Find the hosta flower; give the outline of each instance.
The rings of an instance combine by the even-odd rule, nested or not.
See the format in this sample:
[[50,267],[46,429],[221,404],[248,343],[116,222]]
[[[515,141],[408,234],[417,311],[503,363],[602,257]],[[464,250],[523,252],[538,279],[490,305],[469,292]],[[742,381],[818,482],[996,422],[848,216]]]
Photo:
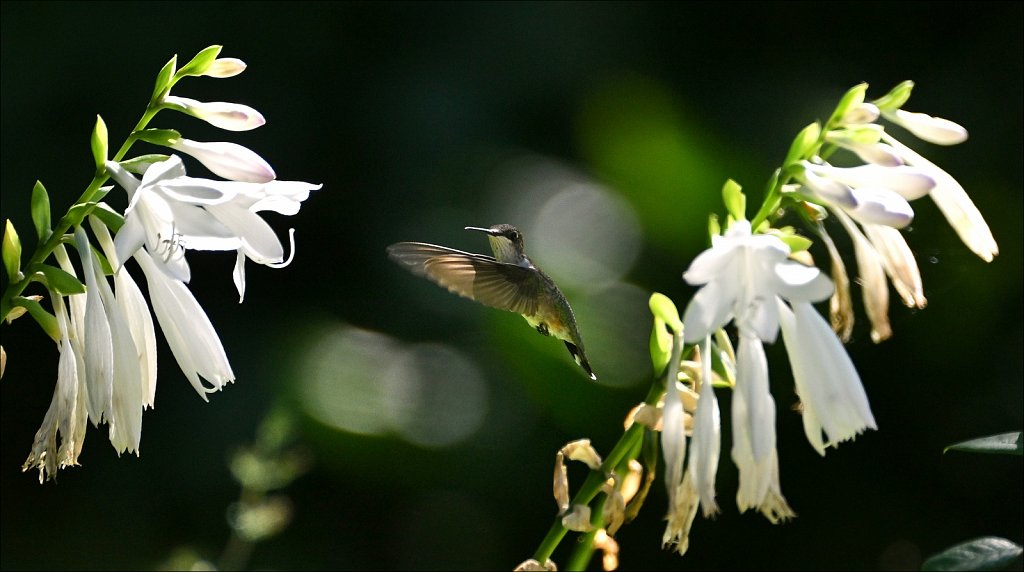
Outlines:
[[[686,342],[694,344],[732,320],[738,329],[736,385],[733,401],[733,439],[732,458],[741,471],[737,503],[740,509],[756,508],[774,522],[792,515],[779,486],[775,431],[775,405],[768,386],[768,369],[762,343],[776,340],[781,320],[789,319],[788,311],[796,314],[791,328],[782,330],[795,367],[797,357],[804,370],[834,377],[826,380],[801,378],[801,382],[824,384],[826,388],[842,387],[845,395],[864,395],[857,375],[833,375],[825,366],[838,358],[831,343],[804,344],[802,335],[828,336],[838,343],[830,329],[823,334],[813,321],[816,313],[809,304],[829,298],[834,286],[817,268],[805,266],[789,259],[789,248],[777,237],[764,234],[752,235],[749,222],[741,220],[734,223],[723,236],[713,237],[713,246],[699,255],[684,274],[686,281],[694,285],[703,285],[691,301],[683,317]],[[838,443],[875,424],[868,411],[859,421],[825,429],[830,443]],[[809,397],[804,405],[819,419],[826,404]],[[818,449],[819,436],[812,444]]]
[[171,107],[203,120],[219,128],[232,131],[245,131],[257,128],[265,124],[265,119],[257,110],[245,105],[227,102],[204,102],[182,97],[168,95],[164,99],[164,103]]
[[111,174],[131,194],[131,202],[126,212],[125,223],[115,240],[119,257],[123,260],[144,245],[149,252],[161,260],[176,279],[186,283],[191,276],[184,255],[184,250],[238,250],[234,278],[241,300],[244,296],[245,283],[244,266],[246,257],[258,263],[274,267],[287,266],[282,245],[272,228],[256,213],[267,210],[293,216],[312,191],[322,186],[296,181],[272,181],[265,183],[248,183],[187,177],[179,156],[172,156],[167,160],[149,167],[140,182],[116,163],[108,162],[107,167]]
[[213,173],[228,180],[255,183],[264,183],[274,180],[276,176],[275,172],[265,160],[253,151],[241,145],[228,142],[200,142],[182,138],[178,138],[171,141],[169,147],[191,156],[199,161]]

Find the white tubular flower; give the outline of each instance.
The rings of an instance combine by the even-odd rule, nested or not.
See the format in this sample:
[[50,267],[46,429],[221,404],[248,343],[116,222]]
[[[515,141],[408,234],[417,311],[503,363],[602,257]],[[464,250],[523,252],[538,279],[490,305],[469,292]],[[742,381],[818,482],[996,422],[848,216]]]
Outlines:
[[[75,334],[62,296],[51,294],[54,309],[61,335],[57,383],[51,403],[40,428],[36,433],[31,451],[21,470],[38,469],[40,483],[55,476],[58,469],[78,464],[77,459],[83,443],[87,425],[86,396],[84,392],[84,364],[80,353],[70,339]],[[61,446],[57,447],[56,438],[59,433]]]
[[892,333],[888,317],[889,293],[885,275],[884,264],[880,255],[852,220],[840,208],[833,210],[837,218],[847,231],[853,242],[858,269],[858,276],[862,286],[865,311],[872,325],[871,337],[875,344],[891,337]]
[[880,256],[886,271],[904,304],[909,307],[923,308],[928,304],[923,292],[923,285],[919,269],[914,255],[906,241],[898,230],[884,225],[868,224],[862,224],[865,234]]
[[182,97],[168,95],[164,99],[164,103],[173,108],[203,120],[216,127],[231,131],[248,131],[259,127],[265,124],[265,119],[259,112],[251,107],[241,104],[226,102],[204,102]]
[[246,258],[271,267],[285,267],[291,259],[285,260],[283,246],[272,229],[257,213],[263,211],[272,211],[286,215],[295,215],[311,191],[322,186],[298,181],[272,181],[260,184],[187,177],[180,158],[172,155],[168,160],[149,167],[140,183],[116,163],[107,162],[108,171],[132,194],[132,201],[125,215],[125,223],[115,240],[118,256],[123,260],[144,245],[149,252],[160,258],[174,278],[186,283],[190,276],[183,250],[238,250],[238,255],[233,276],[242,301],[245,287],[244,264]]
[[[825,455],[825,447],[853,438],[868,428],[877,428],[861,381],[849,357],[828,325],[809,303],[793,303],[791,309],[777,300],[784,341],[792,368],[797,392],[803,404],[803,423],[808,440],[819,454]],[[822,440],[822,431],[828,438],[828,443]]]
[[700,499],[700,504],[704,517],[712,516],[720,511],[716,501],[715,484],[720,453],[721,433],[720,413],[717,399],[713,390],[711,368],[710,336],[701,347],[702,371],[699,398],[694,416],[694,424],[690,454],[687,466],[688,475],[692,478],[693,486]]
[[[119,268],[114,275],[116,302],[127,319],[132,338],[135,342],[142,384],[144,407],[154,407],[157,376],[157,361],[155,329],[149,306],[137,284],[118,259],[115,246],[107,228],[91,215],[90,222],[107,259],[114,268]],[[98,208],[106,205],[101,203]]]
[[894,147],[906,162],[925,170],[935,179],[937,184],[931,191],[930,195],[949,223],[968,247],[986,262],[991,262],[998,253],[998,246],[985,220],[964,189],[952,176],[891,136],[883,134],[883,139]]
[[935,117],[922,113],[911,112],[900,109],[889,111],[884,111],[883,116],[890,121],[903,127],[922,140],[941,145],[951,145],[958,144],[966,140],[968,136],[967,129],[954,122],[943,118]]
[[[220,340],[205,312],[185,285],[164,270],[161,264],[153,259],[145,249],[139,249],[133,254],[146,276],[151,301],[161,328],[181,369],[204,401],[208,401],[206,394],[222,389],[225,384],[232,382],[235,378]],[[200,378],[207,380],[212,387],[206,387]]]
[[805,169],[815,174],[855,188],[887,189],[899,195],[907,200],[913,200],[925,196],[936,184],[935,180],[923,170],[912,166],[901,166],[887,167],[871,164],[847,168],[835,167],[825,164],[815,164],[803,160],[802,164]]
[[[100,389],[101,403],[93,403],[93,407],[103,407],[96,414],[108,422],[110,441],[119,454],[125,451],[137,453],[141,437],[141,428],[144,400],[142,375],[140,369],[139,355],[128,321],[100,267],[99,261],[92,249],[84,230],[79,226],[75,231],[75,237],[82,259],[83,269],[86,279],[88,297],[100,299],[110,338],[104,345],[104,351],[108,343],[112,353],[112,371],[101,378],[102,382],[110,384]],[[91,382],[89,387],[90,397],[95,386]],[[87,368],[92,356],[86,355]],[[87,326],[91,316],[87,307]]]
[[252,150],[238,144],[227,142],[199,142],[183,138],[179,138],[172,141],[169,146],[174,149],[194,157],[215,174],[229,180],[242,182],[257,183],[264,183],[274,180],[276,176],[275,172],[265,160]]
[[712,248],[700,254],[683,276],[691,284],[703,286],[691,301],[684,314],[684,329],[687,342],[693,343],[704,339],[731,319],[736,322],[740,340],[737,354],[736,387],[733,403],[733,458],[740,470],[740,485],[736,500],[740,509],[756,508],[774,522],[793,516],[779,487],[774,422],[776,406],[768,390],[768,373],[762,342],[775,340],[780,326],[777,299],[808,303],[824,300],[832,294],[833,285],[817,268],[808,267],[788,259],[789,249],[779,238],[769,235],[752,235],[749,222],[742,220],[734,223],[723,236],[714,238]]

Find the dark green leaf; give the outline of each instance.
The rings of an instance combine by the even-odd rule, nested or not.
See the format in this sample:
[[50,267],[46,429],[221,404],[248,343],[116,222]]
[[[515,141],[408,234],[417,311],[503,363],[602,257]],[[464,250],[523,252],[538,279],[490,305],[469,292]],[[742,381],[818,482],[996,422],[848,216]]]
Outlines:
[[33,274],[38,273],[42,275],[42,281],[47,288],[61,295],[79,294],[85,292],[85,286],[74,276],[60,268],[45,264],[34,264],[29,269]]
[[962,570],[995,570],[1004,569],[1019,559],[1022,553],[1022,547],[1008,540],[997,537],[982,537],[952,547],[927,559],[922,566],[922,570],[929,571]]
[[41,242],[47,239],[51,233],[51,217],[50,204],[47,191],[41,182],[37,181],[32,191],[31,200],[31,215],[38,237]]
[[180,78],[187,76],[200,76],[210,67],[219,54],[222,48],[220,45],[213,45],[202,50],[176,73],[176,77]]
[[803,129],[796,137],[792,143],[784,161],[783,166],[788,166],[802,159],[808,159],[815,152],[815,146],[818,142],[821,132],[821,127],[816,121]]
[[169,81],[175,72],[176,62],[176,54],[163,67],[158,74],[151,100],[155,102],[169,86]]
[[29,298],[18,296],[13,299],[13,304],[25,308],[36,321],[48,336],[55,341],[59,341],[61,338],[60,330],[55,317],[46,310],[36,301]]
[[955,450],[980,453],[1011,454],[1021,456],[1024,452],[1024,439],[1021,432],[1010,432],[970,440],[953,444],[948,447],[943,451]]
[[170,129],[145,129],[147,130],[137,131],[133,135],[136,139],[163,146],[169,146],[170,141],[180,138],[181,136],[178,131]]

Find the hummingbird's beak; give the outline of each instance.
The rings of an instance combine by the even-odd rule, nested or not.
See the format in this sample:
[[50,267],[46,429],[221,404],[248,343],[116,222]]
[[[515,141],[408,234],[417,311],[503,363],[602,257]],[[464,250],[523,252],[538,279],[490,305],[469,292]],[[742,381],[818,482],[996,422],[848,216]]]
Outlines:
[[464,230],[471,230],[476,231],[483,232],[490,235],[495,235],[496,233],[490,229],[488,228],[473,227],[469,226],[470,227],[465,227]]

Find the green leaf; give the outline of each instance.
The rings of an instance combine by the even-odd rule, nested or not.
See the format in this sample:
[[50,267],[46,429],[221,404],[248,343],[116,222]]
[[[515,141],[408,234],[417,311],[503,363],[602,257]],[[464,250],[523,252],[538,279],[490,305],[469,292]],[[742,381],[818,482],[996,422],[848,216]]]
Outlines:
[[796,253],[808,250],[813,243],[813,241],[800,235],[791,234],[789,235],[785,235],[778,237],[789,246],[791,253]]
[[221,45],[214,45],[206,48],[201,51],[189,62],[177,71],[174,77],[179,78],[187,76],[201,76],[209,68],[216,59],[222,49]]
[[801,160],[810,158],[816,151],[816,146],[819,142],[819,138],[821,133],[821,127],[817,121],[805,127],[796,137],[792,143],[784,161],[783,166],[788,166]]
[[37,181],[32,191],[31,200],[31,215],[38,237],[41,242],[47,239],[51,233],[51,218],[50,203],[46,189],[40,181]]
[[863,103],[865,94],[868,87],[868,83],[861,83],[848,90],[840,100],[826,125],[830,128],[837,125],[841,124],[843,119],[849,111],[859,106]]
[[121,167],[126,171],[140,175],[146,172],[150,165],[164,161],[170,158],[170,156],[157,153],[152,153],[145,155],[141,155],[120,162]]
[[746,220],[745,213],[746,200],[740,185],[730,178],[723,186],[722,193],[724,203],[729,214],[736,220]]
[[157,101],[165,90],[169,89],[170,85],[170,81],[175,72],[176,62],[177,55],[175,55],[165,64],[158,74],[151,98],[152,103],[153,102]]
[[651,295],[649,302],[649,306],[654,316],[662,321],[675,332],[679,332],[684,328],[675,305],[670,298],[662,294],[656,292]]
[[1024,453],[1024,439],[1021,432],[1007,432],[1009,433],[998,434],[956,443],[945,448],[944,453],[950,450],[955,450],[978,453],[1009,454],[1020,456]]
[[18,296],[12,300],[13,305],[25,308],[47,334],[54,341],[59,342],[61,338],[59,326],[55,317],[41,306],[37,301],[26,297]]
[[64,218],[64,221],[73,227],[81,224],[87,214],[88,214],[96,207],[97,203],[95,202],[77,203],[70,208]]
[[138,131],[133,134],[135,139],[163,146],[169,146],[170,142],[181,137],[178,131],[171,129],[145,129],[147,130]]
[[902,107],[909,98],[914,85],[914,81],[906,80],[896,86],[885,95],[877,99],[873,103],[882,111],[893,111]]
[[922,570],[929,571],[964,570],[992,570],[1005,569],[1019,559],[1022,553],[1022,547],[1007,539],[996,537],[982,537],[959,544],[929,558],[922,564]]
[[656,375],[660,375],[669,362],[670,358],[672,339],[672,335],[668,332],[664,321],[655,316],[649,343],[649,349],[653,368]]
[[29,267],[30,272],[34,274],[38,274],[42,276],[41,282],[50,290],[60,295],[82,294],[86,291],[85,286],[76,277],[60,268],[45,264],[39,263]]
[[108,228],[112,230],[116,233],[124,224],[124,217],[120,214],[114,211],[105,203],[98,203],[93,211],[89,214],[97,218]]
[[97,120],[91,138],[91,148],[95,164],[98,170],[102,171],[106,162],[108,153],[108,133],[107,128],[101,116],[97,115]]
[[22,252],[22,248],[19,237],[10,219],[6,220],[6,226],[2,244],[2,258],[9,280],[13,282],[20,280],[20,261]]
[[718,217],[716,214],[713,213],[709,215],[708,228],[709,236],[717,236],[721,235],[721,229]]

